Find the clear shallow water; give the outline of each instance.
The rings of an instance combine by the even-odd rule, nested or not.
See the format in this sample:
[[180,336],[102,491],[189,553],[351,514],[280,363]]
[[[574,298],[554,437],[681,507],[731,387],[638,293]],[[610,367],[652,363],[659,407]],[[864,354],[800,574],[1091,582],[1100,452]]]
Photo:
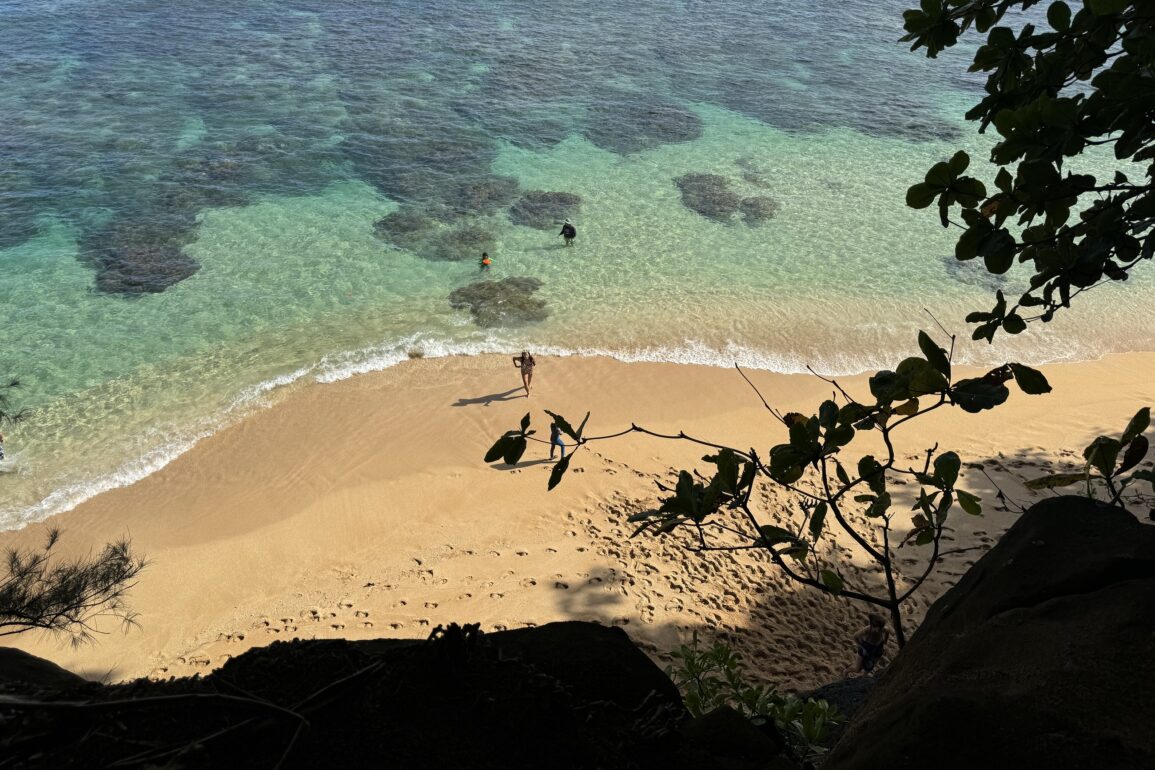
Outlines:
[[[0,110],[7,118],[0,132],[0,373],[20,376],[34,420],[10,432],[0,522],[10,526],[66,508],[98,490],[139,478],[214,429],[299,382],[389,366],[416,349],[427,355],[513,350],[525,346],[559,354],[598,352],[625,358],[747,365],[792,372],[809,364],[839,374],[885,365],[911,350],[925,307],[964,337],[964,313],[987,305],[994,287],[1019,287],[1012,273],[1003,283],[950,259],[954,240],[930,215],[903,207],[905,188],[960,145],[980,159],[986,145],[959,118],[975,89],[958,55],[930,63],[896,43],[904,2],[849,2],[800,14],[788,3],[637,2],[624,9],[583,2],[206,3],[0,2]],[[493,278],[535,276],[550,316],[539,323],[483,329],[447,302],[449,293],[479,278],[472,249],[459,261],[433,261],[429,247],[385,242],[374,234],[374,222],[398,209],[426,216],[437,239],[462,227],[481,228],[493,241]],[[966,361],[1078,359],[1155,346],[1150,279],[1088,295],[1077,317],[987,347],[963,346]],[[780,210],[760,227],[714,221],[684,207],[675,178],[704,173],[724,176],[738,195],[772,197]],[[513,224],[508,199],[535,189],[580,195],[578,246],[564,250],[556,233]],[[167,278],[189,276],[158,293],[126,294],[118,261],[125,253]],[[498,201],[462,192],[513,179],[519,189]]]

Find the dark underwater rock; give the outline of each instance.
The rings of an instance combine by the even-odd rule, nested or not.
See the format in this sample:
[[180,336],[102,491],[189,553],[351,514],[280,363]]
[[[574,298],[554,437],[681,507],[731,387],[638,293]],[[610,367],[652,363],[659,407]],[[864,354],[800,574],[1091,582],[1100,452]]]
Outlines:
[[733,214],[738,211],[742,201],[741,197],[730,189],[730,181],[725,177],[713,174],[687,174],[674,180],[680,191],[683,205],[701,215],[719,222],[728,223],[732,221]]
[[618,98],[600,101],[584,132],[586,138],[600,148],[623,155],[639,152],[666,144],[691,141],[700,138],[702,131],[702,121],[696,113],[673,103],[646,99],[633,95],[623,95]]
[[81,238],[80,257],[97,268],[95,287],[99,292],[121,294],[159,293],[196,273],[201,265],[183,252],[183,247],[193,240],[194,214],[188,210],[164,214],[153,212],[144,214],[140,220],[116,220],[104,228]]
[[743,199],[740,204],[739,209],[743,217],[743,221],[749,226],[759,226],[776,215],[780,207],[777,201],[765,196],[754,196]]
[[966,770],[982,767],[1074,769],[1078,768],[1155,768],[1150,682],[1155,682],[1155,531],[1124,510],[1079,497],[1059,497],[1033,505],[973,567],[927,611],[926,618],[886,671],[827,759],[824,767],[851,770],[868,768]]
[[402,207],[377,220],[374,224],[374,233],[381,239],[403,248],[413,248],[436,228],[436,222],[422,211],[409,207]]
[[481,327],[514,326],[543,321],[549,314],[545,302],[532,296],[542,285],[541,281],[532,277],[511,277],[497,281],[479,281],[454,290],[449,296],[449,305],[456,309],[468,309],[475,323]]
[[463,183],[450,193],[447,204],[458,215],[487,215],[492,214],[505,207],[516,197],[519,185],[515,177],[494,176]]
[[558,226],[565,219],[574,217],[579,213],[582,200],[580,196],[572,193],[544,191],[529,191],[511,205],[508,214],[512,223],[542,230],[550,230]]
[[483,252],[492,252],[496,250],[496,239],[493,233],[477,226],[464,226],[445,231],[435,238],[429,249],[419,249],[418,253],[422,256],[437,261],[462,261],[479,258]]

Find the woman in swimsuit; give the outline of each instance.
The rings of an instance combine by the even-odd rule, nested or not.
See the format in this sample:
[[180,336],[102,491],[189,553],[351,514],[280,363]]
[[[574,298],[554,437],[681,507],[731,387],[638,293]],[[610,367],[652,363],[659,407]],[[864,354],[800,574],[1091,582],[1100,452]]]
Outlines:
[[888,631],[885,626],[885,621],[880,615],[870,614],[868,618],[869,625],[855,637],[857,657],[857,666],[856,671],[869,673],[876,665],[884,652],[888,636]]
[[526,351],[522,351],[521,355],[513,358],[513,365],[521,370],[521,374],[527,397],[529,396],[535,362],[533,356]]

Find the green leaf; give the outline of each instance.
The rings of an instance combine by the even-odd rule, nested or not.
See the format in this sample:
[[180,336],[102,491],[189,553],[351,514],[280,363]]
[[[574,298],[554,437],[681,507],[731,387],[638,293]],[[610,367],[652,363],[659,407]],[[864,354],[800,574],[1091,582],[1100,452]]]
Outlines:
[[503,453],[503,462],[509,465],[514,465],[521,459],[527,447],[527,441],[525,437],[520,435],[515,435],[510,437]]
[[793,543],[797,541],[797,537],[791,532],[781,527],[773,525],[763,525],[758,528],[761,536],[761,546],[770,547],[783,543]]
[[[915,397],[942,392],[947,388],[948,384],[946,377],[925,359],[918,357],[910,357],[902,361],[895,370],[899,379],[906,384],[906,393],[900,397],[904,398]],[[900,392],[896,388],[895,393]]]
[[822,569],[819,574],[820,582],[834,594],[841,594],[844,588],[844,581],[838,574],[828,569]]
[[881,492],[870,506],[869,506],[864,513],[868,518],[872,518],[884,515],[888,511],[891,506],[892,502],[890,495],[886,492]]
[[1024,319],[1017,314],[1013,313],[1004,318],[1002,324],[1003,329],[1009,334],[1016,335],[1021,333],[1026,330],[1026,323]]
[[894,408],[894,413],[903,416],[912,416],[918,413],[919,405],[919,400],[916,398],[912,398]]
[[918,183],[909,188],[906,195],[906,202],[908,207],[915,209],[923,209],[929,207],[934,201],[938,194],[939,190],[926,183]]
[[961,461],[958,455],[951,450],[940,455],[934,459],[934,466],[935,476],[942,484],[942,488],[952,488],[958,477],[959,472],[961,468]]
[[1086,481],[1088,475],[1084,472],[1070,473],[1054,474],[1025,481],[1023,485],[1028,489],[1037,491],[1040,490],[1063,487]]
[[1140,434],[1146,431],[1150,424],[1150,407],[1144,407],[1138,411],[1130,421],[1125,429],[1121,438],[1121,443],[1126,444]]
[[859,460],[858,467],[859,476],[867,483],[871,490],[877,494],[885,493],[885,477],[882,466],[870,455],[866,455]]
[[1098,470],[1105,477],[1111,476],[1116,464],[1117,458],[1122,446],[1118,440],[1110,437],[1100,436],[1095,439],[1084,451],[1083,455],[1088,464]]
[[951,373],[950,363],[947,357],[946,351],[935,343],[926,332],[920,330],[918,337],[918,342],[920,349],[932,367],[949,380]]
[[962,174],[966,170],[969,165],[970,159],[968,154],[963,151],[959,151],[949,160],[949,168],[951,173],[956,177]]
[[506,447],[516,433],[507,433],[496,441],[484,456],[484,462],[491,463],[496,461],[504,456],[506,452]]
[[1037,370],[1018,363],[1010,363],[1009,366],[1020,389],[1026,394],[1033,395],[1049,393],[1052,389],[1044,375]]
[[962,509],[968,514],[977,516],[981,514],[981,510],[980,499],[976,496],[963,490],[956,489],[955,494]]
[[573,453],[571,452],[554,465],[548,482],[547,491],[556,487],[568,469]]
[[1126,10],[1133,0],[1086,0],[1087,7],[1096,15],[1101,16],[1121,13]]
[[968,413],[974,413],[993,408],[1005,402],[1009,396],[1009,391],[1003,384],[986,378],[961,379],[951,390],[950,394],[955,404]]
[[1061,32],[1066,30],[1070,27],[1071,11],[1068,5],[1060,0],[1055,0],[1048,9],[1047,14],[1048,23],[1056,30]]
[[811,515],[809,525],[809,529],[812,539],[817,542],[822,532],[827,511],[827,502],[818,502]]
[[1140,435],[1134,438],[1127,446],[1117,473],[1124,473],[1139,464],[1146,455],[1149,448],[1149,443],[1147,437]]

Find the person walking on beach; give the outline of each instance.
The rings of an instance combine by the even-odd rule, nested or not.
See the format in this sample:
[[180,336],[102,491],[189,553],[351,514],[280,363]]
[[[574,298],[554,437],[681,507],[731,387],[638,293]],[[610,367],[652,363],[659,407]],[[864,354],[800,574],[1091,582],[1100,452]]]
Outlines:
[[885,621],[880,615],[872,613],[868,617],[868,626],[861,631],[855,638],[857,659],[856,672],[870,673],[881,658],[888,640],[889,633],[885,626]]
[[565,246],[571,246],[576,236],[576,229],[569,219],[565,219],[561,231],[559,235],[564,237],[565,241]]
[[523,350],[520,356],[513,357],[513,365],[521,370],[522,378],[527,397],[529,396],[535,362],[533,356],[526,351]]
[[554,459],[555,447],[560,448],[561,455],[561,459],[565,459],[566,450],[566,446],[561,438],[561,431],[556,423],[551,425],[550,442],[550,460]]

